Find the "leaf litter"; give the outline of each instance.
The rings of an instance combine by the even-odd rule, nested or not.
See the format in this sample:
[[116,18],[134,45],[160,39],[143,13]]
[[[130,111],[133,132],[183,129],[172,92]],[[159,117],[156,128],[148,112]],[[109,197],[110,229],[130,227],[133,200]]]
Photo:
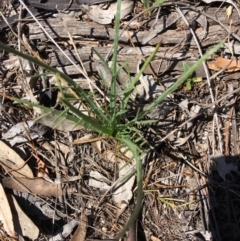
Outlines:
[[[211,240],[238,240],[240,235],[237,230],[239,214],[238,200],[239,186],[239,160],[236,146],[239,142],[238,123],[239,119],[238,92],[228,92],[230,81],[235,91],[239,86],[239,77],[225,82],[225,77],[230,73],[239,71],[239,45],[232,36],[230,42],[206,63],[213,74],[220,70],[217,77],[212,79],[215,101],[226,95],[220,102],[212,103],[209,97],[209,89],[204,78],[206,74],[202,73],[203,81],[192,84],[191,89],[179,88],[147,116],[157,122],[146,127],[139,125],[137,127],[151,148],[143,162],[144,188],[144,197],[141,214],[138,218],[138,224],[128,231],[127,240],[133,237],[132,233],[138,230],[136,240]],[[2,98],[1,109],[1,131],[0,159],[3,188],[0,196],[5,200],[0,202],[1,220],[4,230],[11,237],[18,235],[19,239],[58,240],[113,239],[131,214],[136,191],[136,184],[134,176],[123,182],[120,179],[136,165],[131,158],[117,149],[112,140],[101,139],[93,133],[83,129],[81,125],[75,125],[60,118],[43,117],[40,125],[34,122],[35,113],[31,110]],[[153,40],[160,36],[160,31],[167,33],[172,31],[181,32],[184,44],[173,46],[164,38],[164,46],[168,48],[167,57],[161,56],[161,62],[174,63],[169,56],[176,54],[187,45],[186,51],[194,51],[195,47],[186,40],[185,35],[188,30],[179,28],[179,15],[171,4],[159,10],[160,15],[155,12],[146,20],[143,15],[137,19],[141,24],[134,31],[142,33],[143,38],[135,48],[140,48],[141,44],[151,47],[152,41],[144,39],[148,37]],[[126,118],[136,115],[136,109],[142,110],[167,88],[170,79],[175,79],[185,70],[167,69],[163,72],[159,72],[155,69],[156,80],[149,75],[142,75],[138,84],[138,89],[134,97],[135,104],[126,114]],[[7,95],[15,95],[24,98],[27,94],[19,87],[19,81],[25,77],[18,67],[22,65],[19,60],[11,57],[1,64],[1,92]],[[106,15],[99,16],[110,8],[96,5],[91,7],[95,13],[87,12],[88,17],[93,21],[106,25],[107,33],[111,32],[114,15],[112,10]],[[206,35],[210,33],[206,22],[213,24],[207,15],[200,15],[194,27],[197,33],[202,27],[201,38],[204,50],[208,45]],[[235,21],[237,13],[227,5],[227,16],[225,8],[219,8],[221,16],[215,24],[220,25],[220,21],[228,24],[231,18]],[[125,23],[135,15],[134,9],[140,12],[142,8],[130,1],[122,16]],[[159,29],[154,29],[152,20],[162,20],[159,16],[165,16],[168,23],[174,16],[175,20],[166,26],[161,23]],[[86,136],[91,136],[92,142],[70,146],[75,141]],[[31,91],[42,91],[43,83],[40,77]],[[191,11],[184,10],[185,17],[192,21],[197,17]],[[125,65],[123,79],[133,75]],[[43,176],[37,179],[36,169],[42,168]],[[28,224],[26,227],[16,227],[15,221]],[[224,144],[228,142],[229,155],[225,156]],[[44,144],[54,140],[55,144],[49,148]],[[97,72],[89,73],[91,78],[96,80]],[[107,47],[107,42],[100,37],[100,43]],[[58,39],[64,48],[69,48],[65,42]],[[11,191],[12,201],[4,194]],[[83,41],[76,38],[77,43],[84,47]],[[16,209],[22,214],[13,215]],[[10,38],[6,34],[5,39],[10,43]],[[202,3],[201,12],[206,5]],[[175,58],[182,63],[184,59]],[[12,36],[12,42],[18,40]],[[44,42],[49,46],[53,45],[49,42]],[[229,111],[233,107],[236,113]],[[99,103],[105,104],[100,98]],[[25,158],[20,152],[26,153]],[[40,99],[38,93],[35,98]],[[63,145],[68,146],[66,151]],[[229,37],[226,32],[224,37]],[[232,123],[227,128],[227,123]],[[162,140],[171,133],[169,137]]]

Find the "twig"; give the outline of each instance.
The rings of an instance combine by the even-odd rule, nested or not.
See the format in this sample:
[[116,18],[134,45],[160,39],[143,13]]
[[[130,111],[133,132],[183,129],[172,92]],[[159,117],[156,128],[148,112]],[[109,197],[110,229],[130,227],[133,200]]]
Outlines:
[[[202,58],[203,55],[202,50],[200,46],[200,44],[195,33],[190,25],[188,21],[182,12],[179,7],[176,7],[176,9],[181,16],[184,21],[189,28],[192,35],[198,48],[199,53]],[[212,100],[213,106],[213,110],[216,107],[214,103],[215,101],[212,88],[211,86],[210,75],[206,62],[207,61],[203,61],[203,65],[206,75],[208,85],[210,94]],[[222,154],[223,154],[223,149],[221,140],[222,140],[220,131],[219,122],[217,114],[218,113],[214,113],[214,119],[216,120],[218,132],[219,142],[219,147]],[[211,148],[214,150],[214,147]],[[214,132],[213,130],[213,134],[214,136]],[[214,128],[213,129],[214,131]]]
[[238,88],[232,92],[230,93],[232,94],[227,94],[218,99],[219,100],[214,101],[214,103],[207,105],[206,108],[202,111],[196,114],[178,126],[179,127],[175,129],[169,133],[158,142],[162,142],[164,141],[170,136],[176,132],[180,128],[185,125],[189,122],[193,120],[197,117],[201,115],[206,112],[206,109],[210,108],[214,105],[220,102],[231,95],[236,93],[240,92],[240,88]]
[[[230,130],[229,132],[230,128],[230,123],[232,122],[233,112],[235,108],[234,105],[236,103],[238,96],[234,96],[236,97],[232,100],[231,104],[233,105],[231,109],[230,109],[228,121],[226,122],[225,133],[225,155],[228,156],[229,156],[229,150]],[[229,86],[229,92],[231,95],[232,88],[233,87]],[[236,135],[236,133],[231,133],[234,135]]]

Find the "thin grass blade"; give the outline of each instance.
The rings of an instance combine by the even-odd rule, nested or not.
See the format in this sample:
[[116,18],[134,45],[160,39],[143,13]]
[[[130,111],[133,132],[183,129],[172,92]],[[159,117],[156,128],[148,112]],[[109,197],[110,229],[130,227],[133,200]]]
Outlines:
[[4,44],[0,41],[0,49],[4,49],[6,51],[14,54],[40,66],[46,70],[54,74],[60,76],[58,77],[64,79],[73,90],[82,98],[86,101],[89,107],[99,118],[102,122],[107,121],[108,121],[107,117],[106,117],[105,113],[103,113],[93,101],[89,98],[88,97],[87,93],[75,82],[68,76],[67,75],[48,65],[31,56],[27,55],[12,48]]
[[139,118],[142,118],[160,103],[170,94],[174,91],[190,77],[201,64],[222,46],[223,46],[224,42],[225,41],[221,41],[221,42],[212,48],[205,54],[194,64],[184,73],[181,77],[160,96],[155,100],[141,113],[140,112]]
[[141,210],[142,199],[143,195],[142,176],[142,165],[140,157],[138,153],[137,147],[134,143],[127,139],[120,139],[120,141],[126,145],[130,150],[132,152],[133,156],[136,161],[137,182],[137,199],[135,207],[133,212],[131,216],[127,222],[122,230],[117,234],[116,239],[121,239],[132,224],[137,218]]

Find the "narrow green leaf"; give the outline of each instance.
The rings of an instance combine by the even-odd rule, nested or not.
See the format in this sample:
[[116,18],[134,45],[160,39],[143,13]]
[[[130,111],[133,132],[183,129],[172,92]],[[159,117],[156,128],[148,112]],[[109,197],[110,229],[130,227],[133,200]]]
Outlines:
[[99,52],[98,54],[98,51],[93,48],[92,47],[93,53],[94,51],[97,56],[98,56],[105,68],[109,70],[110,73],[111,71],[111,70],[108,65],[108,64],[104,58]]
[[73,106],[67,101],[63,99],[62,98],[61,102],[68,107],[70,111],[74,113],[81,121],[86,128],[90,129],[99,133],[100,134],[105,134],[111,136],[112,134],[112,130],[108,128],[104,125],[103,124],[105,123],[100,124],[97,120],[91,117],[84,114],[79,110]]
[[71,88],[78,94],[79,98],[83,98],[86,101],[93,113],[95,113],[99,118],[103,122],[108,120],[106,116],[90,98],[88,98],[88,96],[86,92],[75,82],[67,75],[48,65],[31,56],[27,55],[12,48],[4,44],[0,41],[0,49],[4,49],[6,51],[10,53],[12,53],[18,56],[28,60],[31,62],[36,64],[40,66],[46,70],[54,74],[59,76],[58,78],[61,78],[65,80],[68,84],[70,88]]
[[193,77],[192,80],[193,83],[197,83],[202,81],[202,77]]
[[116,92],[117,74],[117,58],[118,52],[119,36],[120,22],[121,2],[122,1],[118,0],[117,3],[117,7],[115,17],[115,26],[114,33],[115,31],[114,38],[113,56],[112,59],[112,72],[111,70],[112,75],[112,79],[110,93],[110,106],[111,124],[114,130],[116,127],[116,112],[117,114],[116,105],[116,100],[117,100],[116,96]]
[[161,5],[161,4],[165,2],[165,0],[157,0],[153,3],[152,7],[157,7]]
[[171,86],[160,96],[155,100],[147,107],[145,111],[142,112],[139,116],[139,118],[142,118],[144,116],[165,99],[168,95],[174,91],[190,77],[194,72],[202,63],[204,61],[220,48],[224,43],[224,41],[221,41],[221,42],[212,48],[205,54],[181,76],[175,83]]
[[189,65],[185,62],[183,62],[183,71],[186,72],[190,69],[191,66]]
[[187,80],[186,87],[188,90],[191,90],[192,86],[191,85],[191,80],[189,80],[188,82]]
[[155,123],[158,121],[156,120],[144,120],[140,121],[136,121],[136,124],[139,125],[143,125]]
[[124,93],[125,94],[125,98],[124,98],[122,103],[124,110],[126,107],[132,92],[134,89],[136,84],[140,77],[143,73],[152,60],[155,56],[161,44],[162,43],[158,43],[152,54],[147,58],[142,67],[138,73],[136,75],[131,81],[130,85],[128,89],[128,92]]
[[116,239],[121,239],[132,224],[137,218],[141,210],[142,199],[143,195],[142,178],[142,165],[140,157],[137,150],[138,150],[137,146],[134,143],[127,139],[120,139],[119,141],[123,142],[131,151],[136,162],[137,181],[137,199],[135,207],[133,212],[131,216],[127,222],[122,230],[117,234]]

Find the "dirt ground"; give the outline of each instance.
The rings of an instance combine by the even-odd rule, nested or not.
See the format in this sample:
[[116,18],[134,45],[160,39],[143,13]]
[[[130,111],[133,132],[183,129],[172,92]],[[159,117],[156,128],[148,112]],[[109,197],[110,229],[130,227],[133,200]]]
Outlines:
[[[119,67],[129,60],[123,71],[123,75],[125,79],[135,75],[146,59],[154,50],[156,45],[161,41],[161,46],[139,81],[135,101],[126,115],[125,121],[129,121],[139,106],[143,109],[172,84],[184,71],[184,64],[191,66],[209,49],[224,39],[226,43],[201,66],[189,80],[170,95],[148,115],[146,119],[155,119],[155,123],[144,126],[136,125],[146,142],[141,148],[146,154],[142,160],[143,168],[143,186],[144,194],[140,215],[122,240],[131,241],[175,241],[179,240],[214,241],[240,241],[240,230],[239,119],[239,93],[240,65],[238,61],[240,53],[240,36],[239,32],[240,4],[236,1],[213,1],[207,4],[202,0],[181,2],[167,1],[161,7],[146,11],[140,1],[131,2],[126,8],[126,15],[121,21],[118,61]],[[120,231],[131,215],[135,204],[137,186],[134,177],[127,193],[112,186],[120,175],[118,162],[113,158],[118,148],[113,140],[102,139],[95,133],[67,122],[60,125],[51,124],[55,118],[45,118],[41,123],[32,121],[36,118],[37,109],[12,101],[9,96],[38,102],[45,106],[61,110],[56,78],[40,67],[1,49],[0,76],[0,91],[1,95],[0,114],[1,139],[0,148],[0,183],[2,187],[0,191],[0,240],[72,240],[114,240],[115,235]],[[87,93],[91,92],[88,82],[77,65],[84,69],[93,83],[91,91],[104,90],[100,75],[106,76],[105,70],[93,49],[110,61],[114,35],[114,17],[106,13],[99,19],[96,13],[91,15],[85,8],[73,11],[55,12],[47,10],[41,10],[38,17],[40,24],[48,34],[44,32],[36,21],[31,19],[18,21],[4,28],[3,17],[0,23],[0,41],[24,53],[37,57],[49,65],[67,74],[83,88]],[[0,10],[7,21],[12,21],[11,16],[24,9],[5,0],[0,2]],[[93,6],[107,10],[115,3],[105,3]],[[13,229],[7,219],[7,215],[13,222]],[[99,95],[98,103],[103,103],[102,99]],[[60,46],[61,50],[56,47],[54,41]],[[119,83],[119,89],[125,88]],[[5,214],[9,207],[10,213]],[[75,131],[68,130],[75,127]]]

